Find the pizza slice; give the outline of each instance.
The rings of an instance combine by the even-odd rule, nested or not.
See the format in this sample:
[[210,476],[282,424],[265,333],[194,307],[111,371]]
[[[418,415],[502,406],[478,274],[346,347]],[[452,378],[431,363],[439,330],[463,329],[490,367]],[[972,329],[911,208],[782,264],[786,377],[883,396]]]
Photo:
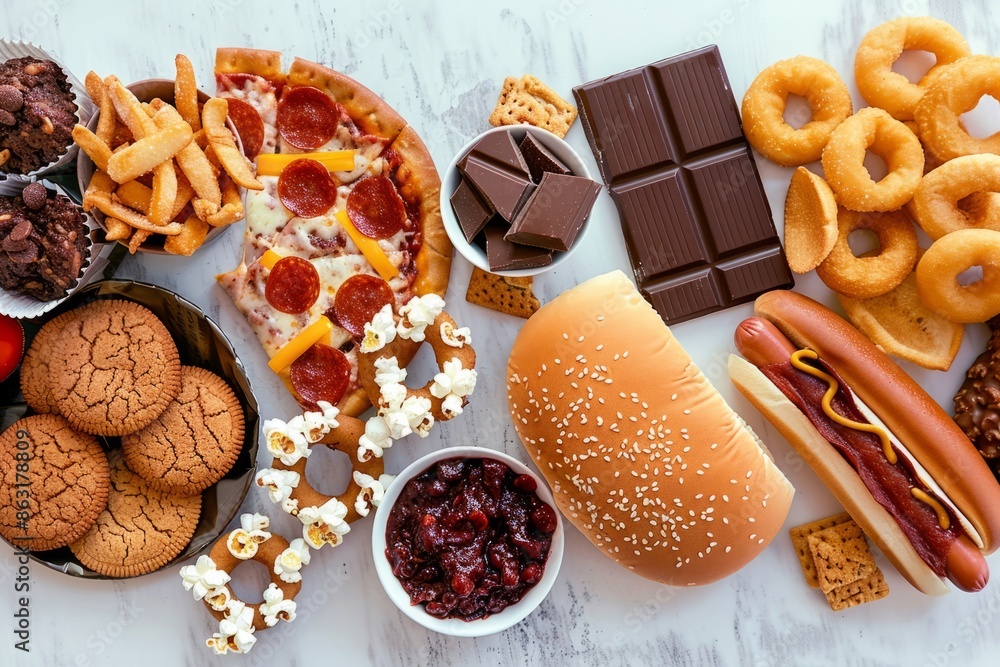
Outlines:
[[397,308],[415,296],[446,292],[452,250],[439,213],[440,180],[429,153],[413,129],[377,95],[347,76],[297,57],[284,74],[278,52],[228,48],[217,51],[216,70],[218,96],[227,98],[241,120],[233,122],[251,150],[259,146],[256,164],[264,189],[247,195],[244,253],[239,267],[217,278],[254,330],[274,369],[302,406],[313,409],[320,399],[337,405],[347,415],[361,414],[370,403],[357,381],[357,349],[366,322],[387,303]]

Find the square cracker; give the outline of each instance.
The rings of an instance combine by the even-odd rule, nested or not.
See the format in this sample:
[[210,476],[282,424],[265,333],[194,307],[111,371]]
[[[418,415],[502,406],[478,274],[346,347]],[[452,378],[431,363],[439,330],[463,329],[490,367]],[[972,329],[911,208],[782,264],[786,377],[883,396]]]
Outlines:
[[808,535],[852,521],[849,513],[843,512],[842,513],[803,525],[790,530],[791,538],[801,564],[807,584],[813,588],[819,588],[819,583],[813,558],[808,545]]
[[531,277],[516,278],[495,275],[474,267],[466,297],[468,302],[511,315],[527,319],[540,308],[540,303],[531,290],[533,281]]
[[871,576],[877,569],[874,559],[863,533],[856,523],[851,521],[807,535],[807,541],[814,563],[820,590],[825,594],[839,588]]
[[850,584],[836,588],[825,595],[833,611],[839,611],[884,598],[889,594],[889,588],[880,569],[876,568],[873,574]]
[[566,134],[578,115],[577,109],[531,74],[520,78],[506,77],[496,107],[488,119],[493,126],[512,125],[527,123],[545,129],[564,139]]

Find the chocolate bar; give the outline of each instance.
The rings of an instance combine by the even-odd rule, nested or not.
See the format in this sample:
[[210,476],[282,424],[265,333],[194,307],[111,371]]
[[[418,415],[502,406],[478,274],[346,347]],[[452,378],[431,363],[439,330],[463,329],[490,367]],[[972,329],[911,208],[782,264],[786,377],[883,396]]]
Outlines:
[[491,271],[534,268],[549,265],[552,261],[552,251],[545,249],[512,243],[504,239],[509,227],[508,222],[496,216],[485,228],[486,251]]
[[492,217],[493,212],[487,204],[483,202],[474,186],[469,183],[467,179],[463,178],[450,199],[452,208],[467,241],[472,243],[475,237],[481,232]]
[[584,130],[620,216],[629,255],[639,289],[670,325],[753,300],[767,290],[792,287],[794,282],[782,250],[751,150],[742,132],[739,111],[717,48],[711,46],[573,88]]
[[590,179],[544,171],[541,181],[514,220],[505,237],[506,241],[554,250],[565,251],[571,246],[588,216],[601,189],[600,185]]
[[475,186],[487,204],[495,211],[507,220],[512,220],[520,208],[527,200],[535,187],[526,170],[523,174],[507,167],[502,163],[491,160],[476,153],[471,153],[464,160],[464,174]]
[[571,175],[571,170],[540,142],[535,137],[532,133],[528,132],[519,146],[521,152],[529,169],[531,178],[535,183],[539,183],[546,172],[567,175]]

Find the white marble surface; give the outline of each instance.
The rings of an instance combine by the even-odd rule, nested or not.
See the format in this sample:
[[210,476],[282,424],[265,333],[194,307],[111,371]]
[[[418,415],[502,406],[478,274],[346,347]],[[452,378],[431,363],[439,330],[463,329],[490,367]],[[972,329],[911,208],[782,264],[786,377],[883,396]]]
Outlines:
[[[333,3],[221,0],[172,0],[166,3],[26,0],[4,3],[0,34],[34,40],[57,53],[79,77],[91,69],[127,80],[171,75],[174,54],[188,53],[208,89],[215,47],[240,44],[275,49],[330,64],[372,87],[420,131],[440,167],[470,137],[484,128],[503,77],[532,72],[569,98],[571,86],[713,42],[719,44],[736,95],[740,98],[756,72],[774,61],[801,53],[824,58],[850,79],[854,48],[867,29],[895,15],[931,13],[956,24],[977,52],[1000,53],[1000,32],[986,2],[923,2],[708,0],[680,3],[583,0],[526,0],[486,3],[384,1]],[[924,598],[883,562],[892,593],[885,601],[833,614],[817,592],[805,586],[786,532],[746,569],[716,585],[683,590],[660,587],[612,565],[573,528],[567,530],[567,555],[554,590],[539,610],[518,626],[497,636],[474,640],[435,636],[400,615],[383,594],[371,563],[369,523],[357,523],[343,546],[320,552],[306,571],[298,621],[261,634],[253,654],[219,659],[234,664],[424,664],[460,664],[885,665],[996,665],[1000,638],[1000,582],[978,595],[954,593],[942,599]],[[30,567],[31,653],[13,650],[16,561],[9,547],[0,550],[0,665],[196,665],[216,663],[202,643],[215,624],[181,587],[176,566],[142,579],[112,583],[81,581],[35,566]],[[436,429],[428,440],[407,440],[392,449],[386,460],[396,472],[420,454],[452,444],[481,444],[526,458],[509,425],[502,388],[502,371],[519,322],[463,302],[470,265],[455,261],[448,307],[460,322],[473,326],[480,355],[481,386],[464,418]],[[295,406],[266,368],[264,353],[212,277],[237,262],[241,233],[235,229],[190,259],[141,256],[126,261],[119,274],[171,287],[205,308],[228,331],[251,372],[264,417],[292,415]],[[675,328],[697,362],[770,445],[798,491],[786,528],[835,512],[838,504],[797,456],[736,393],[723,373],[733,327],[751,311],[749,305]],[[604,193],[595,209],[594,229],[570,266],[537,280],[536,290],[544,301],[591,276],[628,265],[612,202]],[[916,373],[938,399],[947,405],[960,377],[985,340],[985,330],[971,329],[952,373]],[[789,172],[757,158],[778,222]],[[831,303],[831,295],[813,275],[799,280],[800,289]],[[582,131],[577,124],[567,137],[596,171]],[[238,576],[237,593],[261,589],[260,571]],[[252,489],[245,508],[271,510],[267,501]],[[283,516],[275,522],[290,534],[292,526]],[[430,372],[426,358],[415,367]]]

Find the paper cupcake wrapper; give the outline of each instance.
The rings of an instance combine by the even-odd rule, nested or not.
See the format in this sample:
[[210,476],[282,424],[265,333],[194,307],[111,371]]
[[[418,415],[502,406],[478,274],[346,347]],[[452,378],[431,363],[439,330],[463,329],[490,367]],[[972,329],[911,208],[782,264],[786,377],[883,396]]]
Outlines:
[[[65,74],[76,99],[78,124],[86,125],[95,112],[95,107],[88,94],[82,82],[74,76],[61,60],[34,43],[18,40],[11,40],[0,38],[0,62],[28,56],[40,59],[53,61],[60,67]],[[61,158],[39,169],[23,176],[42,176],[70,165],[78,154],[78,148],[75,143],[71,143],[66,152]],[[4,168],[0,167],[0,173]]]
[[[0,289],[0,314],[22,319],[29,319],[38,317],[52,310],[72,295],[100,273],[107,266],[111,252],[114,248],[114,244],[99,242],[100,228],[91,215],[81,210],[88,230],[87,247],[84,262],[79,278],[64,298],[51,301],[40,301],[28,295],[11,292]],[[18,196],[24,188],[37,179],[11,175],[6,180],[0,181],[0,196]],[[73,200],[67,191],[59,185],[46,180],[40,180],[45,187]]]

